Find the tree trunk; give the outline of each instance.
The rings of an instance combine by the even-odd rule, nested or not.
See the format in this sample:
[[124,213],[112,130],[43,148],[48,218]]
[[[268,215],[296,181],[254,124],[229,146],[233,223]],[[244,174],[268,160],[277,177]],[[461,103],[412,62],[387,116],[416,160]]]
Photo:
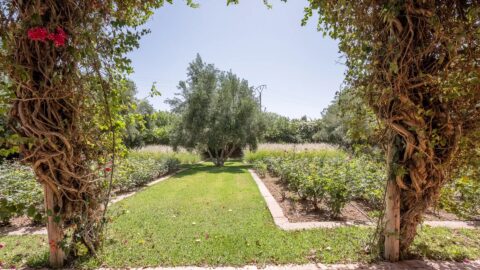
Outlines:
[[215,166],[220,167],[224,166],[224,162],[225,160],[221,157],[217,157],[215,160]]
[[[20,137],[29,139],[21,141],[20,151],[26,163],[31,164],[36,176],[37,181],[45,187],[45,202],[48,213],[48,228],[52,267],[60,267],[65,259],[65,255],[59,245],[64,239],[62,228],[73,228],[75,232],[75,239],[80,239],[92,254],[100,243],[101,204],[104,194],[98,173],[91,169],[98,157],[106,152],[91,142],[101,142],[103,136],[98,128],[90,124],[96,121],[95,111],[90,96],[95,94],[86,92],[87,88],[79,79],[79,60],[65,47],[52,46],[49,42],[37,42],[30,40],[24,28],[20,28],[21,32],[11,40],[7,40],[8,54],[12,61],[7,72],[8,77],[12,82],[15,93],[10,113],[12,127]],[[32,16],[39,16],[38,20],[47,28],[57,27],[67,34],[69,42],[77,45],[77,39],[73,33],[78,25],[76,21],[82,19],[82,3],[73,1],[35,1],[16,1],[13,6],[19,25],[31,26]],[[73,249],[79,248],[76,242],[69,245]],[[43,11],[38,15],[38,7]]]
[[56,211],[59,207],[54,194],[52,190],[46,185],[44,185],[44,189],[45,207],[47,215],[47,226],[49,249],[50,249],[49,260],[50,266],[53,268],[59,268],[63,267],[65,258],[65,253],[63,249],[61,244],[64,240],[64,236],[62,222],[59,215]]
[[[459,130],[446,118],[442,118],[446,115],[436,115],[433,120],[423,119],[411,111],[406,104],[402,108],[407,111],[402,114],[403,118],[408,115],[407,119],[389,124],[400,139],[400,142],[396,143],[398,156],[398,160],[393,163],[395,172],[395,182],[400,191],[400,255],[403,256],[407,254],[409,248],[417,234],[417,226],[421,224],[424,213],[437,202],[441,189],[448,180],[447,175],[452,158],[455,154],[457,148],[459,136]],[[433,137],[436,133],[427,124],[432,122],[437,123],[441,123],[445,130],[441,135],[449,147],[445,147],[440,144],[432,143]],[[424,134],[433,134],[428,137]]]
[[385,203],[385,213],[384,220],[385,224],[384,233],[384,258],[389,261],[394,262],[399,261],[400,251],[400,243],[399,239],[400,235],[400,190],[396,182],[395,165],[398,161],[398,152],[397,143],[399,138],[393,136],[387,147],[387,183]]

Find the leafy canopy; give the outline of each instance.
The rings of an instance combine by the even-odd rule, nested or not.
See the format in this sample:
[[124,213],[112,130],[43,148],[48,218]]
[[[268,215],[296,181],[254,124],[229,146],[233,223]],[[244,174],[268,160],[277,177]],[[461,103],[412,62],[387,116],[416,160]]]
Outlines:
[[224,160],[231,156],[234,151],[248,146],[256,149],[258,138],[260,134],[260,107],[257,99],[254,95],[253,88],[249,86],[247,81],[240,78],[231,72],[218,71],[212,64],[206,64],[198,54],[196,58],[189,66],[187,72],[188,80],[180,82],[178,87],[180,91],[177,97],[168,101],[172,107],[173,112],[180,115],[173,132],[172,142],[175,147],[182,146],[189,148],[197,148],[208,153],[209,157],[215,160],[216,165],[223,165]]

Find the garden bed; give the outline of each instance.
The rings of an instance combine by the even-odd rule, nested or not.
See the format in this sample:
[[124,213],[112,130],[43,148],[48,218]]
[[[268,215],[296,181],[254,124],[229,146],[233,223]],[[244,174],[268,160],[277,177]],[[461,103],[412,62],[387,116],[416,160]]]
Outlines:
[[[23,229],[34,230],[44,228],[43,187],[37,182],[31,168],[22,164],[17,161],[9,161],[0,164],[0,234],[2,234]],[[114,195],[119,196],[133,192],[147,185],[151,182],[157,179],[174,173],[178,171],[182,164],[193,164],[200,160],[199,155],[192,153],[156,152],[144,150],[145,151],[132,151],[125,157],[118,161],[114,172],[112,186]],[[110,175],[104,175],[106,178]]]
[[285,215],[290,222],[302,222],[325,221],[359,221],[366,222],[370,221],[370,217],[367,216],[368,209],[357,209],[357,207],[366,208],[362,205],[355,202],[347,204],[345,208],[343,208],[341,213],[337,218],[333,218],[326,209],[323,204],[318,204],[319,208],[315,209],[312,202],[308,200],[302,199],[288,188],[278,177],[273,177],[267,173],[265,176],[260,178],[281,207]]
[[[265,176],[260,178],[275,199],[281,207],[285,216],[288,218],[289,222],[310,222],[333,221],[346,221],[358,223],[375,222],[376,211],[366,203],[359,200],[348,202],[342,210],[338,217],[332,217],[324,203],[319,204],[316,210],[312,201],[305,199],[301,199],[296,193],[289,190],[286,184],[281,181],[279,177],[274,177],[267,173]],[[456,221],[461,219],[454,214],[441,210],[429,210],[424,217],[426,221]]]

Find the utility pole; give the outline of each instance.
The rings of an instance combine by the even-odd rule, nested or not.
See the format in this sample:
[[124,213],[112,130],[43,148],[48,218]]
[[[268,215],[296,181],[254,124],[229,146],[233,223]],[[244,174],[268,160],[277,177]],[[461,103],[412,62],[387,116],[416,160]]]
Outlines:
[[260,106],[261,112],[262,110],[262,94],[263,90],[264,90],[268,87],[264,84],[262,85],[261,85],[255,88],[254,91],[258,93]]

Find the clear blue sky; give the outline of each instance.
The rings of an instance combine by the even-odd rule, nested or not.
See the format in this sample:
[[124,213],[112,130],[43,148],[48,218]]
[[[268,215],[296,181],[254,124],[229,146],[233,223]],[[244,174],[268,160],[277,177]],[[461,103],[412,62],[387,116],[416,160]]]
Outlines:
[[263,92],[263,105],[270,111],[290,117],[299,117],[306,115],[311,118],[319,118],[322,110],[328,106],[341,85],[345,68],[341,61],[336,42],[316,31],[316,18],[312,19],[306,27],[299,26],[307,0],[292,0],[285,3],[275,0],[270,1],[273,5],[273,9],[267,9],[260,0],[244,0],[238,5],[226,6],[226,0],[197,0],[201,7],[195,9],[187,7],[181,0],[172,5],[167,5],[156,12],[146,26],[153,32],[141,40],[140,48],[130,54],[135,71],[130,78],[136,83],[139,92],[138,97],[142,98],[147,96],[153,82],[156,81],[162,96],[149,99],[156,109],[168,110],[169,106],[164,103],[165,99],[172,97],[177,90],[178,81],[186,79],[186,70],[188,63],[192,61],[198,52],[207,63],[214,63],[217,68],[224,70],[231,70],[239,76],[248,80],[250,85],[266,84],[268,88]]

